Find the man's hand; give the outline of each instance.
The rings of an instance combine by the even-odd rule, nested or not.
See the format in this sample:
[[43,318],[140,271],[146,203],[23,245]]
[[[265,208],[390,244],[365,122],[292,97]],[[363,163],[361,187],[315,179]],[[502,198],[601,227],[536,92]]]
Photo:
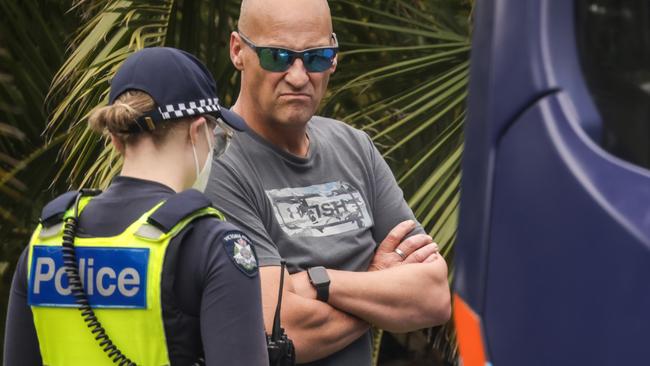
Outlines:
[[[410,263],[421,263],[430,262],[438,258],[438,246],[429,235],[423,234],[419,234],[403,239],[417,226],[414,220],[407,220],[394,227],[378,247],[367,271],[375,271],[390,268],[398,265]],[[405,255],[404,259],[394,250],[398,247]]]
[[[384,240],[378,247],[367,271],[375,271],[390,268],[398,265],[412,263],[426,263],[434,261],[439,257],[438,250],[438,245],[432,240],[431,236],[424,234],[418,234],[404,239],[416,226],[415,221],[409,220],[402,222],[392,229]],[[308,299],[316,299],[317,293],[310,280],[307,271],[292,273],[291,278],[294,288],[292,291],[301,296]],[[405,260],[394,250],[399,247],[406,257]]]

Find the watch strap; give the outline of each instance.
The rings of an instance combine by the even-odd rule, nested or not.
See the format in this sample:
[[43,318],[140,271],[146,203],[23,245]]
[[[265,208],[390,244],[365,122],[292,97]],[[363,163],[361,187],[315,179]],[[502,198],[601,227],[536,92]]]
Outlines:
[[[325,268],[321,266],[312,267],[307,270],[310,280],[310,281],[315,288],[317,293],[317,300],[324,302],[327,302],[329,298],[329,283],[330,285],[329,277],[327,273]],[[322,271],[326,279],[327,279],[325,283],[321,282],[317,282],[318,277],[316,273],[318,270],[318,272]]]
[[329,297],[329,285],[323,285],[319,286],[315,286],[317,294],[317,300],[324,302],[327,302]]

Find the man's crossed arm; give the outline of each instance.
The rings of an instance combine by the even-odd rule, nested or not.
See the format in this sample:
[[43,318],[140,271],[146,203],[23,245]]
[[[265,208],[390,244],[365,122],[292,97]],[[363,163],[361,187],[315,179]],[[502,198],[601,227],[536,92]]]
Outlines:
[[[447,267],[445,261],[437,252],[437,246],[428,235],[420,234],[404,239],[416,225],[414,221],[405,221],[396,226],[380,244],[367,272],[327,270],[330,277],[330,295],[327,303],[316,300],[316,291],[310,283],[306,271],[285,277],[282,311],[282,322],[287,334],[295,343],[298,363],[308,362],[325,357],[342,349],[367,332],[371,324],[390,331],[405,332],[441,324],[447,321],[450,315],[450,296],[447,278]],[[266,330],[270,333],[276,304],[280,273],[280,267],[264,267],[260,269],[264,315]],[[404,261],[395,251],[398,247],[405,255]]]

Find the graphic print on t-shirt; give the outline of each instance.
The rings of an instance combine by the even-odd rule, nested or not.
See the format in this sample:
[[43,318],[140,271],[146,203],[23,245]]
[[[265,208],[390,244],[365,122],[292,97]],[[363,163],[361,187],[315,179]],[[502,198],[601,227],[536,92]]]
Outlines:
[[266,193],[272,204],[277,221],[285,233],[290,236],[308,236],[317,237],[338,234],[371,226],[372,222],[366,203],[357,189],[349,183],[338,181],[305,187],[267,190]]

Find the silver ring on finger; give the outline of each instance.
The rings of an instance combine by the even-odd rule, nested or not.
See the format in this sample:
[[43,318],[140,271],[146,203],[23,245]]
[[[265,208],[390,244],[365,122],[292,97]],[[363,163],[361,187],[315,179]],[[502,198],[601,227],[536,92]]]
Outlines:
[[403,259],[401,260],[405,260],[407,256],[406,255],[403,251],[398,248],[395,248],[394,251],[396,253]]

